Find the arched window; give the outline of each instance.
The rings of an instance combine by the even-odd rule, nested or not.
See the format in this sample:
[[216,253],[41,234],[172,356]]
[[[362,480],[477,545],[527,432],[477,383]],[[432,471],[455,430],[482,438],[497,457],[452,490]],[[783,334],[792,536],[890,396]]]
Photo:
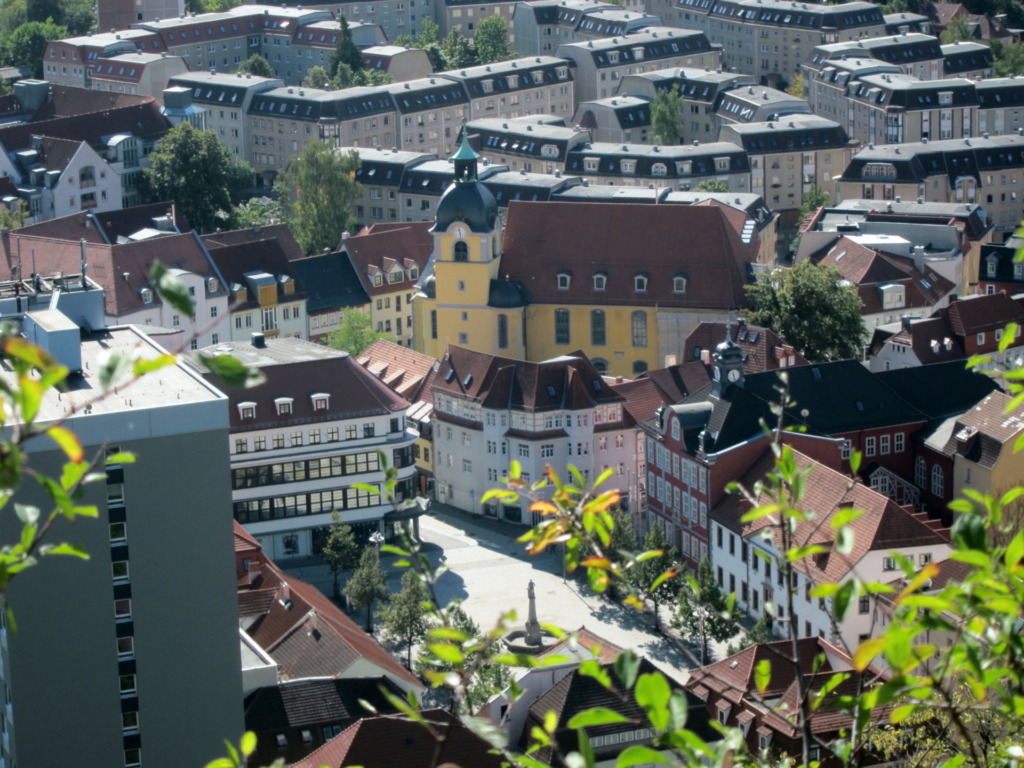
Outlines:
[[603,375],[607,374],[608,370],[608,361],[602,358],[595,358],[591,360],[594,367],[599,373]]
[[635,347],[646,347],[648,342],[647,339],[647,314],[643,311],[634,311],[631,316],[631,325],[632,345]]
[[634,276],[634,286],[636,292],[646,292],[648,277],[644,274],[638,274]]
[[657,177],[663,177],[667,175],[667,166],[663,163],[654,163],[651,168],[651,175]]
[[497,322],[498,346],[501,349],[506,349],[508,346],[508,318],[506,314],[499,314]]
[[569,309],[555,309],[555,344],[570,344],[570,316]]
[[597,346],[606,344],[606,318],[604,310],[591,310],[591,344]]
[[931,491],[933,495],[940,497],[944,496],[944,473],[941,465],[937,464],[932,466],[931,481]]
[[453,257],[455,262],[467,262],[469,259],[469,253],[468,244],[464,241],[459,240],[455,243],[453,251]]
[[918,456],[915,461],[915,484],[919,487],[924,489],[927,485],[927,464],[925,458]]
[[634,361],[632,368],[634,375],[639,375],[645,373],[648,369],[648,363],[642,360]]

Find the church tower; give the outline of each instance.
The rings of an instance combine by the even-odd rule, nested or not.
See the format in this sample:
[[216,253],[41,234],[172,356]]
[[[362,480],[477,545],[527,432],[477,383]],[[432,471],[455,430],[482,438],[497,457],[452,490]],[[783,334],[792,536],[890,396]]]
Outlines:
[[716,346],[713,356],[714,373],[713,394],[721,396],[733,385],[742,386],[744,380],[743,369],[743,351],[733,340],[728,326],[726,340]]
[[415,348],[440,360],[449,343],[480,352],[520,358],[525,357],[525,341],[523,337],[523,311],[526,304],[525,290],[518,284],[500,278],[502,226],[495,197],[478,179],[479,156],[472,148],[464,124],[457,152],[452,158],[454,179],[439,201],[433,229],[434,250],[420,283],[415,303]]

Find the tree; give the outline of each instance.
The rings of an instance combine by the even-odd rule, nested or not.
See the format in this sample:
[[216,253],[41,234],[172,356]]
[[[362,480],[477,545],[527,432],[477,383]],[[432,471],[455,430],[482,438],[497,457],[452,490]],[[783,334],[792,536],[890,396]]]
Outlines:
[[344,524],[343,519],[339,512],[335,511],[331,513],[333,522],[328,531],[321,554],[333,577],[333,596],[336,601],[341,596],[339,581],[340,574],[355,567],[359,560],[360,552],[360,546],[356,541],[354,532],[351,526]]
[[790,269],[779,269],[746,289],[750,308],[745,317],[751,324],[768,327],[782,336],[812,362],[859,358],[868,335],[860,315],[863,304],[854,287],[844,281],[837,269],[805,261]]
[[815,212],[819,208],[830,203],[830,198],[828,194],[816,185],[812,185],[804,194],[802,203],[799,210],[805,216]]
[[259,77],[270,78],[274,77],[274,73],[272,68],[268,61],[259,54],[253,54],[239,65],[236,71],[241,74],[248,74]]
[[414,645],[425,637],[431,625],[429,614],[424,608],[425,603],[429,604],[429,595],[422,581],[416,572],[408,569],[402,576],[402,590],[397,594],[392,596],[389,603],[381,612],[381,619],[385,634],[393,638],[406,647],[407,653],[407,668],[412,668],[411,652]]
[[731,191],[731,189],[728,183],[717,179],[706,179],[698,184],[695,188],[695,191],[715,193],[727,193]]
[[4,47],[2,41],[7,40],[16,29],[29,20],[25,0],[0,0],[0,55],[2,55]]
[[351,356],[357,356],[371,344],[378,339],[387,339],[391,337],[385,332],[372,330],[372,321],[370,315],[356,309],[350,309],[343,312],[338,329],[331,333],[327,344],[332,348],[348,352]]
[[231,218],[235,227],[242,228],[273,225],[285,222],[287,217],[280,201],[275,198],[265,196],[261,197],[254,197],[240,204],[233,209]]
[[509,42],[509,32],[506,20],[501,15],[492,15],[479,22],[474,37],[474,45],[476,49],[478,62],[482,65],[516,58],[517,54]]
[[800,74],[793,78],[792,82],[786,90],[787,93],[793,96],[801,99],[805,98],[805,93],[806,87],[804,75]]
[[445,69],[460,69],[475,65],[477,61],[476,54],[474,50],[456,27],[452,27],[442,42],[441,47],[445,62]]
[[357,567],[348,582],[343,591],[356,609],[367,609],[366,631],[373,633],[373,621],[372,608],[375,601],[386,601],[390,595],[387,582],[387,575],[380,563],[379,549],[375,546],[371,545],[364,548]]
[[302,82],[302,87],[326,90],[331,87],[331,77],[325,68],[320,66],[315,66],[310,68]]
[[144,170],[140,184],[140,192],[146,202],[174,200],[193,226],[200,232],[210,232],[229,223],[234,199],[242,194],[237,186],[243,178],[251,178],[251,170],[246,163],[234,159],[212,131],[199,131],[187,122],[173,127],[150,155],[150,167]]
[[947,23],[945,28],[940,35],[940,42],[943,44],[949,44],[961,41],[971,40],[972,38],[968,16],[963,15],[954,17]]
[[769,630],[768,614],[763,611],[749,632],[743,633],[737,642],[728,646],[727,654],[731,656],[753,645],[766,643],[772,640]]
[[989,43],[994,58],[993,69],[995,77],[1007,77],[1024,74],[1024,46],[1005,43],[998,39],[993,39]]
[[342,233],[350,228],[354,222],[351,212],[352,203],[361,193],[361,187],[355,180],[355,173],[361,163],[356,151],[340,152],[320,141],[314,140],[306,144],[301,153],[293,159],[278,183],[286,198],[296,239],[307,254],[317,253],[326,248],[336,248],[340,241]]
[[47,43],[53,40],[58,40],[69,36],[66,27],[47,21],[30,21],[16,28],[2,45],[3,63],[32,70],[37,78],[43,77],[43,59]]
[[651,124],[653,131],[653,142],[662,145],[676,145],[680,143],[683,130],[681,113],[684,101],[683,96],[676,90],[672,89],[659,92],[651,103]]
[[[668,546],[660,526],[651,525],[641,547],[644,552],[661,551],[662,555],[643,560],[635,564],[626,578],[640,591],[645,591],[661,574],[678,567],[676,551]],[[655,626],[660,629],[660,605],[674,600],[678,592],[680,578],[676,576],[665,580],[657,587],[649,592],[648,598],[654,605]]]
[[721,642],[733,636],[737,627],[730,602],[722,592],[715,581],[711,563],[706,559],[702,559],[698,566],[696,578],[688,575],[678,595],[678,609],[672,624],[685,632],[700,645],[700,661],[702,665],[709,662],[709,645],[711,641]]
[[0,229],[7,229],[12,230],[17,229],[23,226],[28,215],[28,211],[24,201],[19,200],[16,205],[13,211],[4,204],[0,204]]
[[363,58],[360,50],[353,42],[351,30],[345,17],[341,16],[339,20],[339,33],[335,51],[331,55],[329,66],[329,72],[332,78],[336,76],[340,66],[345,65],[353,72],[357,72],[363,68]]

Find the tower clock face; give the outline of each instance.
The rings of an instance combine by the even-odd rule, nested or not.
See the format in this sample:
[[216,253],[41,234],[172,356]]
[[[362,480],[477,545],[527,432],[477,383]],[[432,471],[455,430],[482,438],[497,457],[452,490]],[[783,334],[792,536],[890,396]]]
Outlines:
[[739,380],[740,376],[740,371],[735,369],[729,371],[728,378],[730,382],[735,382]]
[[458,227],[455,231],[456,237],[460,239],[463,239],[465,235],[465,229],[462,227]]

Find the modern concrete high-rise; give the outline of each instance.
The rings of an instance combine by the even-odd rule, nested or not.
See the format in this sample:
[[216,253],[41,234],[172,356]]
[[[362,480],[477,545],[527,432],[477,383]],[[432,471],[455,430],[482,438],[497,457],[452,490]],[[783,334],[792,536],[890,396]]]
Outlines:
[[[78,765],[175,768],[202,765],[224,752],[223,739],[237,739],[243,730],[241,675],[229,479],[227,398],[188,368],[174,364],[103,396],[98,381],[100,366],[113,353],[154,359],[164,351],[135,327],[104,328],[102,289],[74,274],[55,278],[0,284],[0,310],[8,316],[12,300],[30,311],[21,316],[25,336],[46,349],[72,371],[66,392],[46,392],[38,420],[44,424],[60,420],[78,435],[88,457],[122,451],[135,453],[135,463],[98,465],[104,480],[86,486],[80,503],[98,507],[97,519],[58,520],[46,541],[71,541],[84,547],[91,559],[48,557],[18,576],[5,595],[18,626],[0,628],[0,682],[4,698],[0,716],[0,767]],[[66,457],[47,437],[28,444],[28,466],[45,476],[58,477]],[[24,476],[14,500],[49,509],[39,484]],[[5,514],[0,525],[0,541],[12,542],[21,532],[14,514]],[[10,384],[14,376],[7,367],[0,375]]]

